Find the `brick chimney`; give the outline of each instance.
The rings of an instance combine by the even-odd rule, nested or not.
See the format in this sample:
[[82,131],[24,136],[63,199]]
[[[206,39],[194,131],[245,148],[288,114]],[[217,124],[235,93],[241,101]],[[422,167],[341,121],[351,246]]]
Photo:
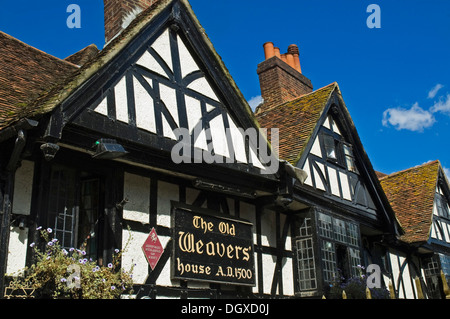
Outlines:
[[281,55],[279,48],[274,47],[273,42],[268,42],[263,45],[265,56],[265,60],[258,65],[257,72],[259,76],[261,93],[263,100],[263,104],[258,107],[256,113],[288,101],[313,91],[313,87],[310,80],[301,73],[301,69],[299,57],[299,50],[297,45],[293,44],[288,47],[288,51]]
[[143,11],[159,0],[104,0],[104,15],[105,37],[105,43],[109,42],[124,30],[139,13]]

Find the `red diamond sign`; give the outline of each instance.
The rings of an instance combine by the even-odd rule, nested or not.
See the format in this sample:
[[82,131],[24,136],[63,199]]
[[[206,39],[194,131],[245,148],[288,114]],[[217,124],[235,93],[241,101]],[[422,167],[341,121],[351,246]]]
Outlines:
[[156,232],[154,228],[152,228],[152,229],[142,248],[143,251],[150,266],[153,271],[155,267],[164,251]]

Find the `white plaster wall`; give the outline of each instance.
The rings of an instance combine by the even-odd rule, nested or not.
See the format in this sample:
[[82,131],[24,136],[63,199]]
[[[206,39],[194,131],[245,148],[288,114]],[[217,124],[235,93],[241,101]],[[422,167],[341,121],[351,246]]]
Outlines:
[[294,286],[293,269],[292,258],[283,258],[282,265],[282,270],[283,290],[283,294],[286,295],[290,295],[290,296],[294,295]]
[[261,242],[263,246],[276,247],[276,221],[275,214],[273,211],[265,210],[263,213],[261,220]]
[[331,189],[331,193],[336,196],[340,196],[340,192],[339,189],[337,172],[335,169],[328,167],[329,182],[330,184]]
[[310,169],[309,160],[307,159],[304,164],[302,168],[302,169],[308,173],[308,175],[305,181],[304,180],[304,184],[311,186],[313,186],[312,183],[312,177],[311,179],[312,173]]
[[192,57],[189,51],[185,45],[181,38],[177,37],[179,51],[181,66],[181,71],[183,79],[186,75],[187,75],[195,71],[199,70],[199,68],[197,64]]
[[161,56],[171,70],[173,70],[172,56],[171,53],[170,48],[169,29],[166,29],[156,41],[152,44],[152,48]]
[[400,268],[398,262],[397,254],[398,252],[396,250],[390,249],[388,255],[390,259],[390,261],[393,277],[394,282],[393,283],[395,290],[398,291],[397,283],[398,281]]
[[339,174],[342,190],[343,194],[342,194],[344,199],[351,201],[351,197],[350,186],[348,180],[348,176],[345,174],[341,172],[339,172]]
[[133,82],[134,88],[135,100],[136,122],[137,127],[148,131],[156,134],[155,115],[153,99],[144,88],[136,78]]
[[125,172],[124,177],[124,196],[130,201],[124,206],[123,213],[123,218],[126,219],[143,223],[149,223],[150,192],[150,178],[145,177]]
[[[404,269],[403,275],[403,279],[405,290],[405,294],[407,295],[403,296],[407,299],[414,299],[414,292],[417,293],[415,285],[415,282],[413,287],[412,282],[414,282],[414,278],[411,278],[411,275],[409,269],[409,265],[406,265]],[[404,258],[402,261],[403,262]]]
[[8,256],[6,273],[10,275],[14,274],[19,275],[22,271],[26,265],[26,253],[28,245],[28,228],[21,230],[17,227],[10,227],[10,234],[8,252]]
[[[148,234],[139,232],[129,231],[128,229],[124,229],[122,233],[122,239],[123,245],[122,249],[124,249],[122,256],[122,268],[127,271],[131,269],[134,263],[135,265],[132,273],[133,277],[133,282],[136,284],[144,284],[148,275],[148,271],[149,265],[142,250],[142,246],[147,238]],[[127,247],[124,246],[128,243]]]
[[31,204],[32,189],[34,172],[34,162],[23,160],[21,165],[16,171],[15,175],[14,190],[14,194],[12,210],[13,214],[28,215],[30,214]]
[[[161,272],[156,281],[157,286],[158,285],[165,286],[180,286],[180,281],[178,280],[172,280],[171,277],[171,266],[172,262],[170,257],[167,262],[164,266]],[[166,236],[162,236],[158,235],[159,241],[160,239],[161,244],[164,248],[164,250],[171,249],[172,247],[167,245],[170,239],[170,237]]]
[[127,100],[126,83],[126,78],[124,75],[122,78],[117,84],[114,91],[115,93],[116,115],[116,119],[123,122],[128,123],[128,104]]
[[158,188],[157,205],[158,209],[157,216],[157,224],[162,226],[171,227],[171,201],[179,201],[179,189],[178,185],[164,182],[158,180]]
[[310,154],[316,155],[317,156],[322,157],[320,146],[320,144],[317,137],[315,139],[311,149]]
[[[320,189],[325,191],[325,186],[322,181],[318,172],[313,168],[314,172],[314,176],[317,190],[318,189]],[[326,176],[325,171],[325,166],[321,163],[317,163],[317,165],[320,170],[323,176]]]
[[107,98],[105,97],[94,110],[96,112],[106,116],[108,115],[107,106]]
[[[262,261],[263,267],[262,271],[263,275],[263,289],[265,294],[270,294],[271,292],[272,285],[273,279],[276,263],[276,256],[274,256],[267,254],[262,254]],[[277,294],[278,292],[278,286],[277,288]]]

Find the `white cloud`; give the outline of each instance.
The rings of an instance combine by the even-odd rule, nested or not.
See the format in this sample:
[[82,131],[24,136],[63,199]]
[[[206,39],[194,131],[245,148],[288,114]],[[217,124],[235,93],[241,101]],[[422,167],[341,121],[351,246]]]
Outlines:
[[431,89],[428,93],[428,98],[432,99],[433,98],[435,97],[438,91],[442,88],[443,88],[443,85],[438,83],[438,84]]
[[261,96],[254,96],[256,97],[252,97],[248,102],[252,110],[256,110],[255,109],[259,104],[263,102],[263,100]]
[[430,109],[430,111],[434,113],[437,112],[448,113],[446,114],[450,115],[450,94],[446,94],[448,95],[444,98],[441,97]]
[[448,178],[450,178],[450,169],[445,167],[443,167],[445,174],[447,177]]
[[383,113],[383,117],[382,124],[385,126],[394,126],[398,130],[404,129],[412,131],[423,131],[423,129],[429,127],[433,125],[435,121],[433,114],[430,112],[422,109],[417,102],[409,109],[406,109],[401,107],[393,108],[386,109]]

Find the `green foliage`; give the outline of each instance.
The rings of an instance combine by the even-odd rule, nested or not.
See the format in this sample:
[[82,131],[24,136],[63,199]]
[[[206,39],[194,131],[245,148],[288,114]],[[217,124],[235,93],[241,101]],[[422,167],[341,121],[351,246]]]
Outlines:
[[9,286],[12,290],[31,289],[35,289],[38,298],[61,298],[84,299],[112,299],[119,298],[121,294],[130,293],[133,285],[132,276],[132,269],[129,271],[124,271],[120,269],[120,260],[123,252],[116,249],[113,255],[113,261],[106,266],[100,266],[94,261],[85,258],[86,252],[82,249],[70,248],[69,251],[61,247],[56,238],[50,239],[52,231],[50,228],[46,229],[38,228],[46,245],[43,251],[39,250],[33,242],[30,246],[32,246],[36,254],[36,262],[29,267],[24,269],[23,276],[15,277],[12,281]]

